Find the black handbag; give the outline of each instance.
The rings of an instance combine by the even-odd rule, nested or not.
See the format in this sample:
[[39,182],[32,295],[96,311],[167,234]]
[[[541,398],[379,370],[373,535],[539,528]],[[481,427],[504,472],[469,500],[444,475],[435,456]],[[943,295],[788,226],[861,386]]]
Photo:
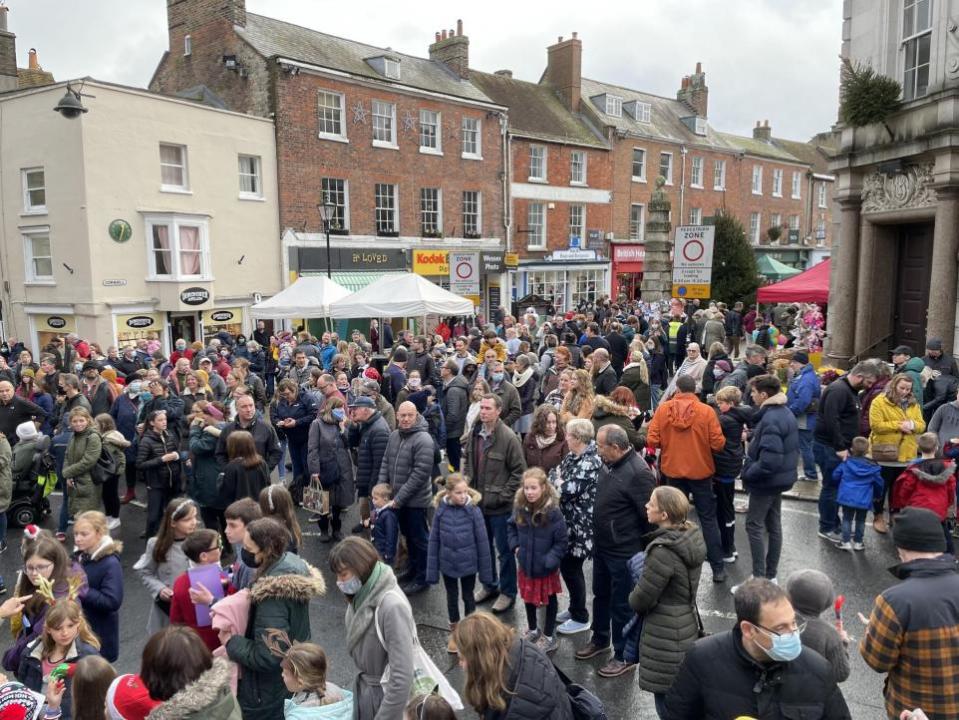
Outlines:
[[573,716],[577,720],[608,720],[607,712],[603,703],[596,695],[581,685],[574,682],[553,662],[554,669],[566,688],[569,698]]

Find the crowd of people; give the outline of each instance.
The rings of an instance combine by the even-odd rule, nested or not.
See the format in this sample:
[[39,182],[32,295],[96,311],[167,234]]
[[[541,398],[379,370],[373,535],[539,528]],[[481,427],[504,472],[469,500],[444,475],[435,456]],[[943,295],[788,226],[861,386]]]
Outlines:
[[[874,533],[891,533],[901,562],[893,573],[903,581],[878,597],[858,651],[870,667],[885,674],[889,718],[959,715],[959,689],[951,671],[956,657],[955,458],[959,456],[959,369],[937,339],[929,339],[924,356],[900,345],[887,362],[863,359],[848,371],[815,368],[810,355],[821,349],[822,316],[817,306],[778,306],[769,310],[695,301],[649,304],[602,299],[572,312],[530,308],[515,318],[501,308],[486,322],[449,317],[421,335],[372,322],[367,333],[269,332],[261,321],[251,338],[222,332],[202,343],[177,339],[168,358],[154,338],[116,349],[66,334],[35,353],[12,337],[0,349],[0,552],[6,550],[6,510],[25,502],[38,513],[20,545],[24,569],[0,614],[10,618],[14,641],[3,655],[3,668],[17,678],[0,687],[0,718],[5,691],[32,696],[47,718],[349,718],[452,718],[461,701],[420,647],[411,602],[434,585],[444,585],[450,632],[446,648],[464,671],[463,702],[485,718],[599,718],[600,698],[572,684],[550,659],[564,637],[590,633],[574,655],[606,679],[635,674],[663,719],[851,717],[839,685],[850,676],[850,636],[820,615],[833,607],[836,593],[829,576],[808,569],[780,578],[782,496],[801,478],[819,483],[819,537],[835,551],[863,551],[869,510]],[[124,504],[146,500],[146,547],[134,566],[153,599],[139,674],[115,676],[123,595],[122,543],[112,540]],[[695,601],[705,566],[712,583],[727,584],[727,568],[738,561],[736,483],[749,496],[744,518],[752,577],[732,587],[737,621],[732,629],[708,636]],[[345,641],[357,678],[350,689],[327,682],[328,657],[311,639],[309,604],[326,591],[326,571],[346,600]],[[329,549],[325,571],[310,564],[299,521],[308,509]],[[52,531],[40,528],[54,479],[64,494]],[[509,622],[517,598],[526,612],[524,629]],[[359,522],[343,527],[355,504]]]

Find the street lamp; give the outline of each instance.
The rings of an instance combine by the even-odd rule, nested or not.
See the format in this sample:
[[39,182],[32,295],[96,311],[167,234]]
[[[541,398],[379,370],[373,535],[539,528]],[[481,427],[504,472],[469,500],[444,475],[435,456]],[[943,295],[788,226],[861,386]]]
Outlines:
[[335,206],[330,200],[328,194],[324,193],[322,203],[317,205],[320,216],[323,223],[326,239],[327,269],[328,278],[331,279],[330,231],[330,229],[335,210]]

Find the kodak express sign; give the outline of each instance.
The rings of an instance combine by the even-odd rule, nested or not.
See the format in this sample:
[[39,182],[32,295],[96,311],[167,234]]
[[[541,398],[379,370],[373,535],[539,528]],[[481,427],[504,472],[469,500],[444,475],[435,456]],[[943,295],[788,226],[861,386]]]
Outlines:
[[425,276],[449,276],[450,270],[448,258],[448,251],[442,250],[413,250],[413,272]]

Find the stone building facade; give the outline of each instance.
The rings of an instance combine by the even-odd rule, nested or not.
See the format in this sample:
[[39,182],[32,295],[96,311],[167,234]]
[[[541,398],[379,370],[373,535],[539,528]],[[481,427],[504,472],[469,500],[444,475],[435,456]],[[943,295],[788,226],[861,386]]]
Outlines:
[[841,128],[840,148],[831,168],[837,177],[837,199],[840,209],[839,242],[833,252],[827,350],[829,359],[842,365],[869,356],[884,356],[890,347],[905,343],[922,355],[927,339],[940,338],[947,352],[959,351],[957,327],[957,252],[959,248],[959,139],[954,132],[959,125],[959,51],[953,20],[959,4],[953,1],[929,3],[906,0],[852,0],[844,4],[842,55],[854,63],[864,63],[903,84],[902,103],[885,124]]

